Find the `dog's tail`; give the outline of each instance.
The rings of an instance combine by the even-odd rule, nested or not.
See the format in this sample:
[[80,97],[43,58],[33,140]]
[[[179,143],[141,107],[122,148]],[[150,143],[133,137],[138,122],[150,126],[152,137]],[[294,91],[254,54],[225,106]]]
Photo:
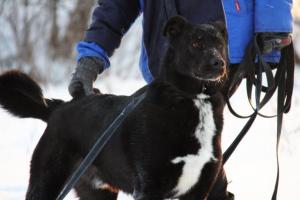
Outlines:
[[60,105],[64,103],[62,100],[54,99],[46,99],[43,95],[42,90],[38,84],[27,75],[18,71],[14,70],[0,75],[0,105],[9,112],[19,117],[24,118],[30,117],[40,119],[47,122],[48,119],[52,111],[56,109]]

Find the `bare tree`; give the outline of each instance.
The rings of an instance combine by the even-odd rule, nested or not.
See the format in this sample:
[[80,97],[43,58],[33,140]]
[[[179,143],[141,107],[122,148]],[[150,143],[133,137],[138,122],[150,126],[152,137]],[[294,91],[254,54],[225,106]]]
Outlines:
[[6,19],[9,25],[12,32],[16,49],[16,56],[15,54],[16,64],[18,68],[21,68],[25,65],[30,65],[34,66],[34,62],[33,53],[32,43],[30,39],[31,29],[31,20],[29,19],[28,10],[28,0],[24,0],[21,2],[17,2],[17,0],[11,0],[11,9],[14,8],[14,12],[7,12]]
[[[0,22],[4,22],[4,28],[0,28],[0,68],[18,68],[34,77],[35,79],[43,82],[65,80],[65,76],[69,76],[71,71],[75,63],[74,54],[74,47],[77,42],[81,40],[90,20],[90,16],[92,8],[96,4],[96,0],[75,0],[71,1],[59,0],[0,0]],[[131,34],[127,34],[122,41],[122,45],[110,60],[114,66],[110,73],[124,78],[136,76],[137,67],[138,59],[137,55],[140,47],[141,27],[141,20],[139,20],[138,25],[134,25],[131,29]],[[124,55],[131,55],[124,60]]]
[[91,10],[95,3],[95,0],[87,0],[83,1],[81,0],[77,0],[76,5],[73,10],[69,14],[69,18],[68,16],[69,21],[66,26],[66,30],[62,38],[58,38],[59,28],[57,22],[58,18],[57,17],[57,6],[60,0],[52,0],[50,4],[52,22],[51,31],[51,35],[49,41],[50,47],[52,48],[54,57],[66,58],[70,58],[73,52],[74,47],[75,43],[82,39],[85,30],[88,24],[90,18],[90,14]]
[[[38,77],[42,80],[46,80],[49,71],[53,72],[52,63],[59,59],[63,58],[66,62],[73,60],[72,55],[75,43],[81,39],[89,21],[91,9],[95,3],[95,0],[77,0],[71,3],[63,0],[2,0],[0,3],[0,13],[1,19],[5,24],[6,28],[0,30],[0,40],[4,41],[12,47],[8,53],[4,54],[0,52],[0,63],[1,67],[9,68],[11,67],[23,70],[28,73],[37,78]],[[58,15],[64,12],[68,13],[62,20]]]
[[50,17],[51,22],[50,35],[48,43],[51,49],[57,49],[59,46],[59,36],[58,38],[59,29],[57,21],[57,16],[58,4],[59,0],[51,0],[50,2],[49,0],[47,5]]

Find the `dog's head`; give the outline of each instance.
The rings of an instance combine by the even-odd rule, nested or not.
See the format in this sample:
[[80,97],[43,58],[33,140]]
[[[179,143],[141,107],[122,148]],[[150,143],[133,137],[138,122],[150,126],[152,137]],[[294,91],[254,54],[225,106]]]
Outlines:
[[168,52],[172,52],[174,70],[182,75],[201,81],[201,82],[206,81],[212,82],[213,81],[218,81],[226,75],[227,69],[227,38],[225,25],[221,22],[217,22],[209,24],[191,24],[184,18],[179,16],[175,16],[168,21],[164,28],[164,34],[169,40]]

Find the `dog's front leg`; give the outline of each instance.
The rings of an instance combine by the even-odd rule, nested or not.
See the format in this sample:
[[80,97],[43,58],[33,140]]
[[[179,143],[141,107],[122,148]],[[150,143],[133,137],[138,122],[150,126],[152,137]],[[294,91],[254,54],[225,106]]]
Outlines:
[[162,189],[159,184],[155,183],[156,182],[152,179],[143,177],[140,177],[140,181],[139,183],[135,185],[135,190],[134,188],[133,196],[134,200],[162,200],[164,199]]
[[208,196],[202,197],[203,198],[198,198],[198,196],[196,195],[191,196],[193,195],[188,195],[190,196],[185,196],[178,199],[181,200],[196,200],[194,199],[199,200],[208,200]]
[[207,200],[208,198],[208,193],[204,192],[203,191],[203,187],[202,189],[200,188],[196,188],[198,189],[193,189],[192,191],[187,194],[182,196],[182,197],[179,198],[179,200]]
[[164,199],[163,196],[158,193],[154,192],[156,191],[142,192],[137,192],[135,191],[133,195],[134,200],[162,200]]

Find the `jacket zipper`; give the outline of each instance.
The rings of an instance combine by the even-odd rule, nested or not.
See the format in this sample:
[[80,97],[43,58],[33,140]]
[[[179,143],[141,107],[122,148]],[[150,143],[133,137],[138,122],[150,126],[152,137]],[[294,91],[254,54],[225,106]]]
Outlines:
[[239,0],[234,0],[235,2],[235,7],[238,13],[239,11],[240,13],[241,8],[240,5]]

